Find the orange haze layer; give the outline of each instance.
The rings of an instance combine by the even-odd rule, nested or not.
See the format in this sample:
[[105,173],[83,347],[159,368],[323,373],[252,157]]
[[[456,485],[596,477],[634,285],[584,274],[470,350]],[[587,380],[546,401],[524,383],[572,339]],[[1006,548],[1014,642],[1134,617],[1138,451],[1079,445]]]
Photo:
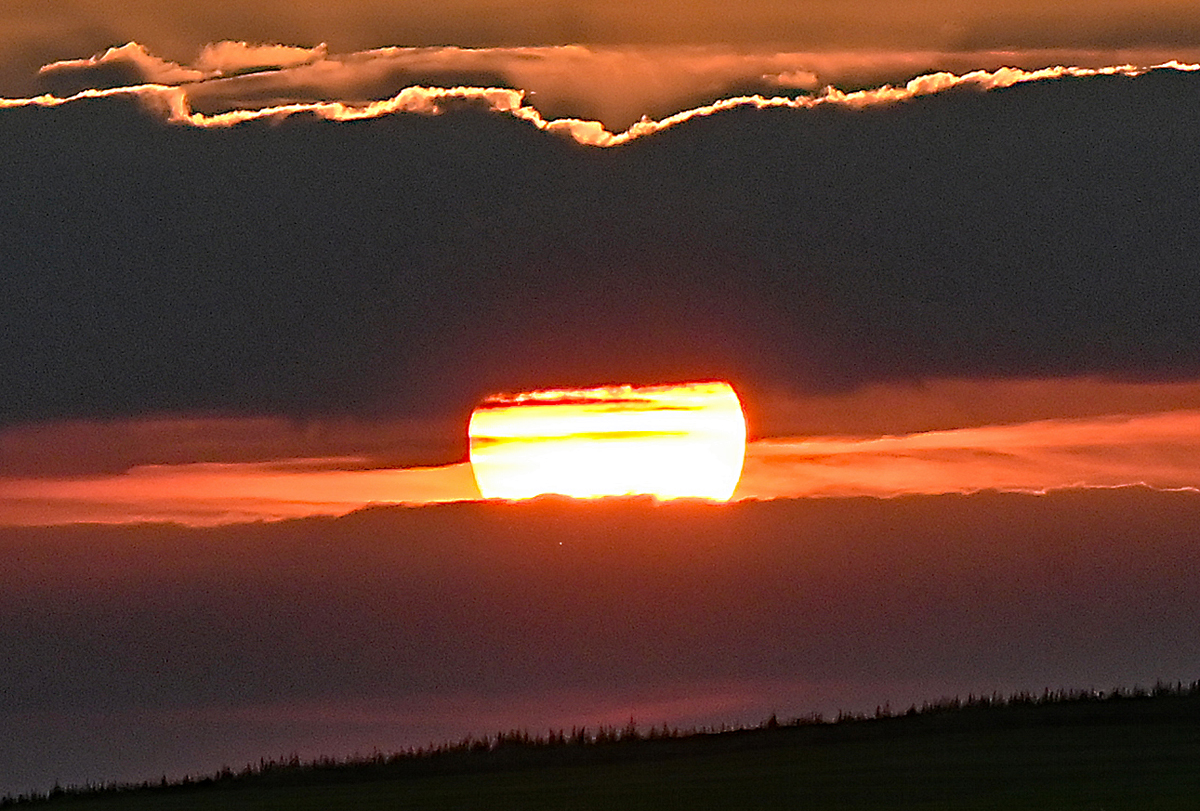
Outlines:
[[[747,446],[744,470],[733,498],[789,498],[961,493],[987,489],[1034,492],[1073,487],[1114,487],[1140,483],[1162,489],[1200,488],[1200,383],[1124,383],[1082,378],[1039,381],[934,381],[918,386],[873,386],[851,393],[803,396],[767,392],[746,402],[755,439]],[[471,466],[467,463],[461,422],[327,422],[296,423],[259,419],[160,418],[39,424],[0,430],[0,525],[168,521],[201,525],[341,514],[373,504],[420,504],[480,498]]]

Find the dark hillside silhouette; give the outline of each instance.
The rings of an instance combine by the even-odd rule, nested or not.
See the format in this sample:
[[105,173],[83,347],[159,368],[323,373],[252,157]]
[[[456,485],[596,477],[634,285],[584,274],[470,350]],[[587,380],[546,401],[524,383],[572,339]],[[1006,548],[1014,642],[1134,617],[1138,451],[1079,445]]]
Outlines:
[[[883,705],[872,714],[841,714],[833,720],[812,716],[782,721],[773,716],[758,727],[714,730],[640,729],[632,719],[624,727],[577,728],[534,735],[523,729],[401,752],[302,761],[296,756],[262,760],[235,770],[227,766],[214,774],[171,781],[56,788],[46,793],[3,798],[0,808],[55,807],[112,809],[257,807],[287,793],[324,792],[332,807],[355,807],[354,787],[386,784],[401,794],[406,786],[418,794],[435,780],[455,778],[485,786],[477,801],[494,806],[486,786],[521,781],[533,786],[568,776],[585,787],[591,774],[613,774],[654,768],[665,774],[713,771],[735,785],[723,786],[753,807],[766,800],[777,801],[832,787],[832,795],[873,808],[904,808],[923,797],[923,780],[957,807],[977,807],[971,802],[1001,798],[1054,799],[1071,809],[1073,795],[1112,799],[1104,808],[1126,808],[1126,801],[1155,797],[1157,808],[1180,808],[1200,782],[1193,765],[1200,749],[1200,681],[1107,691],[1055,691],[942,699],[896,712]],[[797,769],[796,782],[779,782],[780,761]],[[655,786],[629,785],[630,798],[654,796]],[[891,772],[895,793],[872,783]],[[1018,790],[1014,793],[995,778],[1007,774]],[[519,803],[497,796],[500,807],[525,807]],[[340,801],[338,786],[349,793]]]

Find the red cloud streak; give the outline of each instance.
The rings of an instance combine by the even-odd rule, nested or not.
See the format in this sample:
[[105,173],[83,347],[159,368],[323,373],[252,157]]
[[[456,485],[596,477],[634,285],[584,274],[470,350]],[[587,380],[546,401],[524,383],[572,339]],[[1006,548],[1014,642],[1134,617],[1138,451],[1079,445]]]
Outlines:
[[[1124,384],[1085,380],[1007,382],[935,381],[924,388],[876,387],[848,396],[770,397],[751,413],[751,431],[761,437],[748,444],[745,468],[734,499],[758,499],[962,493],[991,490],[1037,493],[1066,488],[1109,488],[1140,484],[1159,489],[1200,489],[1200,388],[1194,384]],[[0,449],[10,463],[0,476],[0,525],[173,521],[196,526],[341,514],[373,504],[427,504],[480,498],[465,457],[465,438],[443,423],[314,423],[302,429],[272,420],[163,419],[49,425],[0,432]],[[781,435],[762,437],[754,419]]]

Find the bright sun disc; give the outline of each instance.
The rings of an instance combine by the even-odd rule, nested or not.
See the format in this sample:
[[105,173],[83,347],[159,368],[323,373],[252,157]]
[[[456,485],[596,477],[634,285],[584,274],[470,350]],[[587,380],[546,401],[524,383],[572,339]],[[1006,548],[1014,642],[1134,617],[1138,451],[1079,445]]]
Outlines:
[[560,494],[579,498],[647,494],[663,499],[692,497],[724,501],[730,498],[740,478],[746,447],[746,422],[738,397],[728,382],[695,382],[641,387],[626,385],[567,390],[549,390],[489,396],[473,411],[469,427],[471,467],[480,491],[485,498],[522,499],[544,494]]

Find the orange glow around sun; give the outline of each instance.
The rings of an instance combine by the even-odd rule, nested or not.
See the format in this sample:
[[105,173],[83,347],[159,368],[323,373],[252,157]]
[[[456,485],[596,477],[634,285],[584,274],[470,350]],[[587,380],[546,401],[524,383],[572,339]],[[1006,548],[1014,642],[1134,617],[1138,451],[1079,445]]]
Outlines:
[[745,455],[747,428],[740,402],[730,384],[722,382],[696,382],[642,387],[626,385],[570,390],[549,390],[490,396],[473,411],[469,427],[471,467],[484,498],[520,499],[545,494],[558,494],[580,498],[648,494],[663,499],[694,497],[725,501],[731,497],[740,477]]

